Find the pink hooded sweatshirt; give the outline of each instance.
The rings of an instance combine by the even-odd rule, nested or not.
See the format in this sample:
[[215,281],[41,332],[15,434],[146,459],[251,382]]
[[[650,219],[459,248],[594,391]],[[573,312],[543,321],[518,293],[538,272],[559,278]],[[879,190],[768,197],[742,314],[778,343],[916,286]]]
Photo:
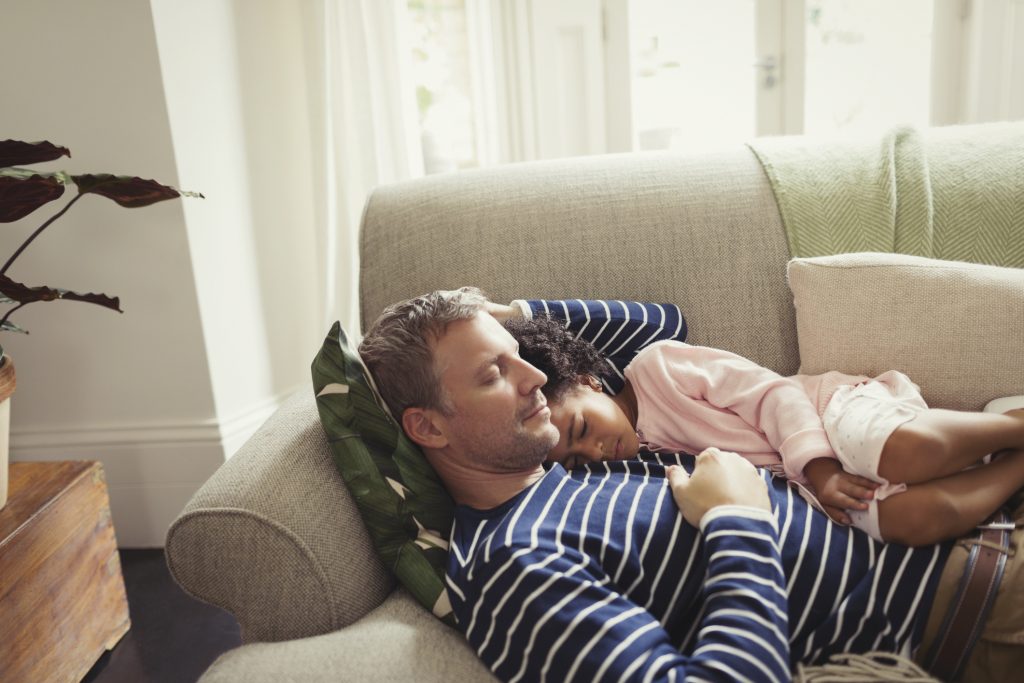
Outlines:
[[820,419],[831,397],[840,386],[861,384],[871,378],[834,372],[817,375],[782,376],[747,359],[726,351],[671,341],[660,341],[642,350],[624,371],[637,397],[638,411],[637,434],[650,450],[683,451],[696,454],[709,447],[738,452],[757,466],[781,469],[787,478],[806,484],[803,469],[810,460],[823,457],[836,458]]

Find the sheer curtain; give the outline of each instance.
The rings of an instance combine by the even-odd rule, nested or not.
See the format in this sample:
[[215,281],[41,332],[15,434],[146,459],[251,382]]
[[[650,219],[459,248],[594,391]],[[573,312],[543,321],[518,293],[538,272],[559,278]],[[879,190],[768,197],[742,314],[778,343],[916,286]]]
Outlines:
[[412,81],[406,10],[404,0],[316,0],[311,16],[310,93],[314,148],[318,172],[320,273],[323,284],[323,313],[325,325],[340,319],[351,338],[359,337],[358,284],[358,235],[360,219],[368,193],[375,186],[423,175],[423,162],[414,87]]

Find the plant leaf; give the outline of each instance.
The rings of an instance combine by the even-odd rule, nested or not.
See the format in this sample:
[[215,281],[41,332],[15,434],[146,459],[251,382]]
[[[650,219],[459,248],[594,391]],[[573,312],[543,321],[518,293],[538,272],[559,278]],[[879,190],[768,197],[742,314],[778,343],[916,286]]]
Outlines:
[[27,215],[43,205],[60,197],[64,191],[64,187],[60,180],[52,176],[33,175],[26,178],[18,178],[6,176],[0,176],[0,223],[13,222]]
[[72,180],[78,185],[80,193],[92,193],[107,197],[122,206],[130,208],[144,207],[161,201],[179,197],[181,193],[175,189],[152,180],[126,176],[116,176],[109,174],[88,174],[84,175],[71,175]]
[[83,294],[63,289],[57,289],[44,286],[36,287],[31,287],[13,280],[5,275],[0,275],[0,294],[16,301],[20,304],[26,304],[41,301],[52,301],[60,299],[93,303],[123,313],[119,306],[119,298],[96,293],[89,293]]
[[30,333],[25,329],[8,320],[3,320],[5,321],[0,321],[0,330],[14,332],[28,335]]
[[69,148],[56,146],[47,141],[31,143],[9,139],[0,142],[0,167],[30,164],[54,160],[62,156],[71,156]]
[[34,169],[15,167],[0,167],[0,177],[9,177],[19,179],[25,179],[36,176],[54,180],[66,186],[72,182],[71,177],[66,171],[41,171]]

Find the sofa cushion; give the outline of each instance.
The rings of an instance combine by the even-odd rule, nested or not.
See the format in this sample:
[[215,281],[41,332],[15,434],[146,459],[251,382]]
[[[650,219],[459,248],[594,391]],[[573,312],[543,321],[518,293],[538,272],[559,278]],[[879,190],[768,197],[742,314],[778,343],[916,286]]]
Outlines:
[[961,410],[981,410],[991,398],[1024,393],[1024,270],[893,254],[856,253],[792,260],[788,267],[788,279],[795,303],[801,374],[815,374],[833,370],[872,377],[894,368],[905,373],[921,387],[924,398],[933,407]]
[[339,323],[334,323],[312,365],[313,386],[322,425],[327,436],[335,463],[353,496],[382,561],[418,601],[440,619],[454,626],[454,619],[444,584],[444,577],[448,546],[447,536],[453,516],[453,503],[437,476],[420,451],[407,437],[385,409],[362,362]]

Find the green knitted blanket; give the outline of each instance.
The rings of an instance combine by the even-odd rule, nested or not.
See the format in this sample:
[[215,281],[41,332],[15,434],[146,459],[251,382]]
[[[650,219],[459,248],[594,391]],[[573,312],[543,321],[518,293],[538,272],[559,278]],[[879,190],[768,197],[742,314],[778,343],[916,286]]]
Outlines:
[[791,256],[804,257],[864,251],[899,253],[1012,267],[1024,267],[1024,122],[931,128],[922,132],[906,126],[891,130],[879,140],[828,141],[802,137],[761,138],[749,143],[770,180],[787,234]]

